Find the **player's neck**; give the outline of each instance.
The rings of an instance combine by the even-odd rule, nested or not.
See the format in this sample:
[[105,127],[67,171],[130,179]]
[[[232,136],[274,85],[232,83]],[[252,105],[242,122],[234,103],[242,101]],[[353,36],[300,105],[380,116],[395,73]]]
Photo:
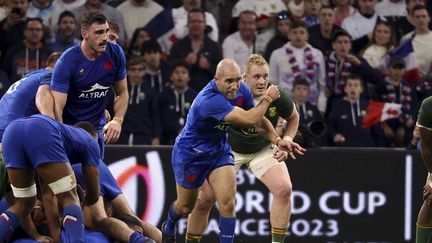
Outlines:
[[97,52],[90,47],[86,41],[87,40],[83,40],[80,46],[83,53],[86,58],[90,60],[94,60],[100,56],[102,54]]

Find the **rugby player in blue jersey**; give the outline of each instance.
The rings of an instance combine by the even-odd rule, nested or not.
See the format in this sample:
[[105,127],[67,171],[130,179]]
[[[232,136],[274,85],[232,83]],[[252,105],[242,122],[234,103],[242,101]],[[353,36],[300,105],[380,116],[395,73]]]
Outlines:
[[233,243],[236,220],[235,215],[235,203],[236,181],[233,158],[227,137],[227,132],[231,124],[246,127],[257,127],[263,135],[280,149],[291,153],[295,152],[302,154],[304,149],[296,144],[291,144],[281,139],[268,119],[264,115],[270,104],[280,96],[277,86],[271,85],[267,90],[260,103],[254,106],[253,96],[247,85],[241,82],[240,69],[233,59],[224,59],[218,64],[214,80],[210,81],[207,85],[198,95],[191,106],[184,129],[176,139],[172,154],[172,164],[177,185],[177,200],[169,207],[168,219],[162,224],[163,242],[175,242],[176,224],[180,218],[191,212],[197,200],[199,189],[206,179],[214,192],[220,211],[219,228],[220,232],[219,237],[221,243]]
[[[99,185],[98,166],[100,158],[99,146],[96,141],[97,132],[94,126],[87,122],[81,122],[76,125],[82,129],[62,124],[50,117],[43,115],[34,115],[30,117],[17,119],[10,123],[3,134],[3,148],[4,158],[15,202],[4,212],[0,216],[0,242],[4,242],[14,230],[30,213],[36,200],[37,191],[33,173],[36,171],[40,182],[49,187],[58,200],[63,209],[63,219],[62,226],[64,230],[63,237],[68,239],[72,242],[84,242],[84,220],[76,190],[76,179],[70,163],[84,162],[86,170],[91,170],[91,176],[85,176],[86,184],[90,190],[86,197],[85,201],[90,205],[94,204],[99,198]],[[54,240],[58,241],[60,236],[60,225],[57,219],[49,222],[51,230],[58,231],[57,235],[51,231]]]
[[[126,77],[126,62],[124,53],[120,46],[108,40],[109,26],[105,16],[96,12],[86,12],[81,18],[81,33],[83,40],[80,45],[72,47],[65,51],[56,64],[51,83],[52,95],[54,99],[56,118],[66,124],[72,124],[83,120],[92,122],[99,131],[99,141],[102,157],[104,152],[104,144],[115,143],[119,137],[123,120],[129,100]],[[122,193],[115,198],[111,202],[116,211],[120,214],[134,215]],[[116,95],[114,103],[114,118],[107,123],[105,116],[105,111],[108,90],[113,87]],[[161,238],[161,232],[151,224],[143,223],[146,235],[160,242]],[[139,235],[133,234],[129,238],[139,240]],[[122,229],[118,227],[108,226],[112,231]],[[84,214],[88,210],[94,213],[93,209],[84,207]],[[116,181],[108,182],[118,188]],[[100,202],[96,203],[99,208],[104,205]],[[104,215],[100,215],[99,220],[105,219]],[[102,224],[96,223],[94,224],[102,227]]]

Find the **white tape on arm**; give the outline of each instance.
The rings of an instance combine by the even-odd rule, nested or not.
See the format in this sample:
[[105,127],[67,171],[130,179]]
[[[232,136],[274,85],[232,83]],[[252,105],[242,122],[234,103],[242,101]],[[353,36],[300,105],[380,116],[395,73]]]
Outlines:
[[34,184],[30,186],[25,188],[21,188],[15,187],[11,184],[12,192],[13,190],[13,195],[17,198],[27,198],[36,196],[37,194],[36,184]]
[[48,184],[51,189],[55,195],[72,190],[76,185],[76,179],[74,174],[72,174],[67,176],[66,176],[56,181],[49,184]]

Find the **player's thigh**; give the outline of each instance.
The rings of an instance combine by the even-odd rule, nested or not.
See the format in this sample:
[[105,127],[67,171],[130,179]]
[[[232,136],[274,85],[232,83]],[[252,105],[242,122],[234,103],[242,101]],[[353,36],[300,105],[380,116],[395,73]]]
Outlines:
[[236,190],[236,177],[234,167],[231,165],[226,165],[213,170],[210,174],[208,180],[218,202],[230,200],[234,199],[235,194]]
[[195,188],[191,189],[190,188],[186,188],[178,184],[176,184],[177,194],[177,204],[181,207],[186,207],[192,209],[194,206],[197,200],[199,192],[199,188]]
[[273,157],[273,148],[270,146],[265,146],[265,147],[255,153],[251,154],[253,156],[250,161],[248,165],[248,169],[260,180],[263,176],[265,174],[273,167],[281,163],[274,158]]
[[39,165],[36,169],[37,172],[40,179],[42,183],[49,184],[57,181],[64,178],[69,177],[70,177],[71,183],[75,183],[76,185],[76,181],[74,173],[70,164],[71,163],[65,162],[54,162],[50,163],[47,163]]
[[236,173],[238,172],[243,165],[249,166],[249,163],[253,157],[249,154],[236,153],[235,151],[232,151],[232,153],[234,156],[234,168]]

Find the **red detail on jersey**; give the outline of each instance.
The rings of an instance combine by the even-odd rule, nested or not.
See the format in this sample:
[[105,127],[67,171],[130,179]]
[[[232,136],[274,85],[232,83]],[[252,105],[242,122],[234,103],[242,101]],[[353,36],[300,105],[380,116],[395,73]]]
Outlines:
[[241,96],[237,99],[236,104],[236,106],[241,107],[243,105],[244,101],[244,100],[243,96]]
[[194,174],[192,175],[188,175],[186,176],[186,180],[190,183],[194,183],[196,181],[197,177],[198,176]]
[[104,69],[108,71],[112,69],[113,67],[113,65],[111,61],[110,60],[106,60],[108,61],[105,61],[104,65]]

